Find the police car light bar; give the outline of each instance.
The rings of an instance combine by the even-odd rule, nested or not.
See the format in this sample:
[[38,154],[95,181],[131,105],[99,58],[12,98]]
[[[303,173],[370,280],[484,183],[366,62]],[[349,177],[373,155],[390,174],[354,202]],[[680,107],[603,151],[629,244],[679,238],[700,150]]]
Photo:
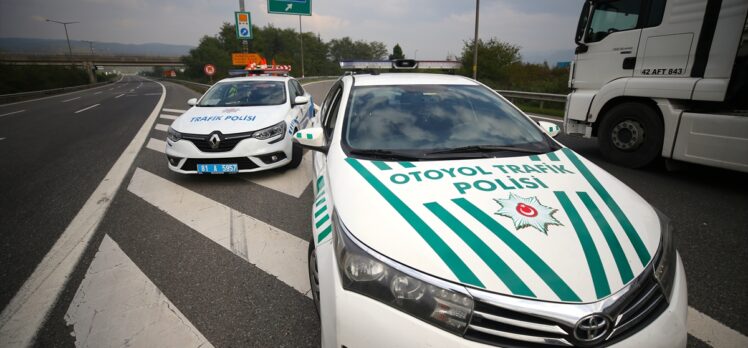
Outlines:
[[341,69],[346,70],[368,70],[409,69],[431,69],[454,70],[461,68],[461,63],[456,61],[419,61],[407,59],[400,59],[402,60],[382,61],[341,61],[340,64]]

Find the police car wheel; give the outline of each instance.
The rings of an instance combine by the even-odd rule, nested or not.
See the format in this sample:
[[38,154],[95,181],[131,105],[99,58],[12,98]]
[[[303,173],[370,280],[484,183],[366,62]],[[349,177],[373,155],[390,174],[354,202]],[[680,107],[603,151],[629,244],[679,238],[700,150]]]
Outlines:
[[618,105],[610,109],[603,117],[599,127],[597,136],[599,149],[608,161],[630,168],[641,168],[653,162],[661,153],[664,129],[661,118],[650,106],[636,102],[626,102]]
[[292,156],[291,160],[287,166],[288,169],[292,169],[297,168],[300,164],[302,160],[303,154],[303,150],[301,146],[297,143],[293,141],[292,148]]
[[309,243],[308,252],[308,267],[310,284],[311,292],[312,293],[315,307],[318,316],[319,318],[320,312],[320,304],[319,295],[320,291],[319,282],[319,275],[317,262],[316,251],[314,247],[314,240],[310,239]]

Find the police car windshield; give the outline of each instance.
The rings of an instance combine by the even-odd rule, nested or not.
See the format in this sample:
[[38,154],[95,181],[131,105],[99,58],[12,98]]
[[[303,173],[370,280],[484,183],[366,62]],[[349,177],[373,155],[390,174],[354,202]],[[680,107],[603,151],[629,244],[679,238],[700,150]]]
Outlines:
[[284,82],[280,81],[243,81],[239,82],[226,82],[218,84],[209,90],[197,106],[206,107],[245,106],[256,106],[279,105],[286,103],[286,96]]
[[360,86],[353,89],[348,107],[343,137],[349,148],[354,151],[377,150],[393,150],[424,154],[450,154],[455,157],[466,153],[491,152],[511,153],[512,148],[526,152],[546,152],[551,150],[548,138],[522,114],[485,87],[470,85],[398,85],[394,86]]

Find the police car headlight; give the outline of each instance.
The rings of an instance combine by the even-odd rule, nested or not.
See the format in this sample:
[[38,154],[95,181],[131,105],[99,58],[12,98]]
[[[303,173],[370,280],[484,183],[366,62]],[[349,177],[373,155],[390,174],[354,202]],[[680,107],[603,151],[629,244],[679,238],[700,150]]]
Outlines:
[[465,293],[459,291],[460,287],[417,272],[378,254],[356,240],[345,228],[334,213],[333,218],[335,250],[340,274],[344,289],[369,297],[454,334],[462,335],[467,327],[473,308],[473,299]]
[[654,275],[661,287],[669,303],[673,288],[677,263],[676,250],[672,238],[673,228],[668,217],[656,209],[660,221],[661,229],[661,239],[659,251],[655,259],[654,270]]
[[286,130],[286,125],[285,121],[284,121],[277,124],[257,131],[253,133],[253,137],[257,139],[262,140],[273,138],[279,135],[284,135]]
[[173,142],[175,142],[181,139],[181,133],[178,132],[171,127],[168,128],[168,133],[167,138]]

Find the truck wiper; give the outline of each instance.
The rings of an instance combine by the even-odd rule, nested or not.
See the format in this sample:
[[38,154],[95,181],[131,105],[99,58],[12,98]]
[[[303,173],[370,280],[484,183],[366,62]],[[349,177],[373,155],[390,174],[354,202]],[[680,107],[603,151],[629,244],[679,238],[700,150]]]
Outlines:
[[421,157],[406,153],[389,150],[375,149],[352,149],[348,151],[350,154],[366,156],[370,156],[389,159],[400,160],[420,160]]
[[425,153],[426,155],[439,154],[469,153],[481,153],[503,151],[519,152],[524,153],[539,154],[546,153],[539,150],[513,146],[482,145],[470,145],[466,146],[434,151]]

